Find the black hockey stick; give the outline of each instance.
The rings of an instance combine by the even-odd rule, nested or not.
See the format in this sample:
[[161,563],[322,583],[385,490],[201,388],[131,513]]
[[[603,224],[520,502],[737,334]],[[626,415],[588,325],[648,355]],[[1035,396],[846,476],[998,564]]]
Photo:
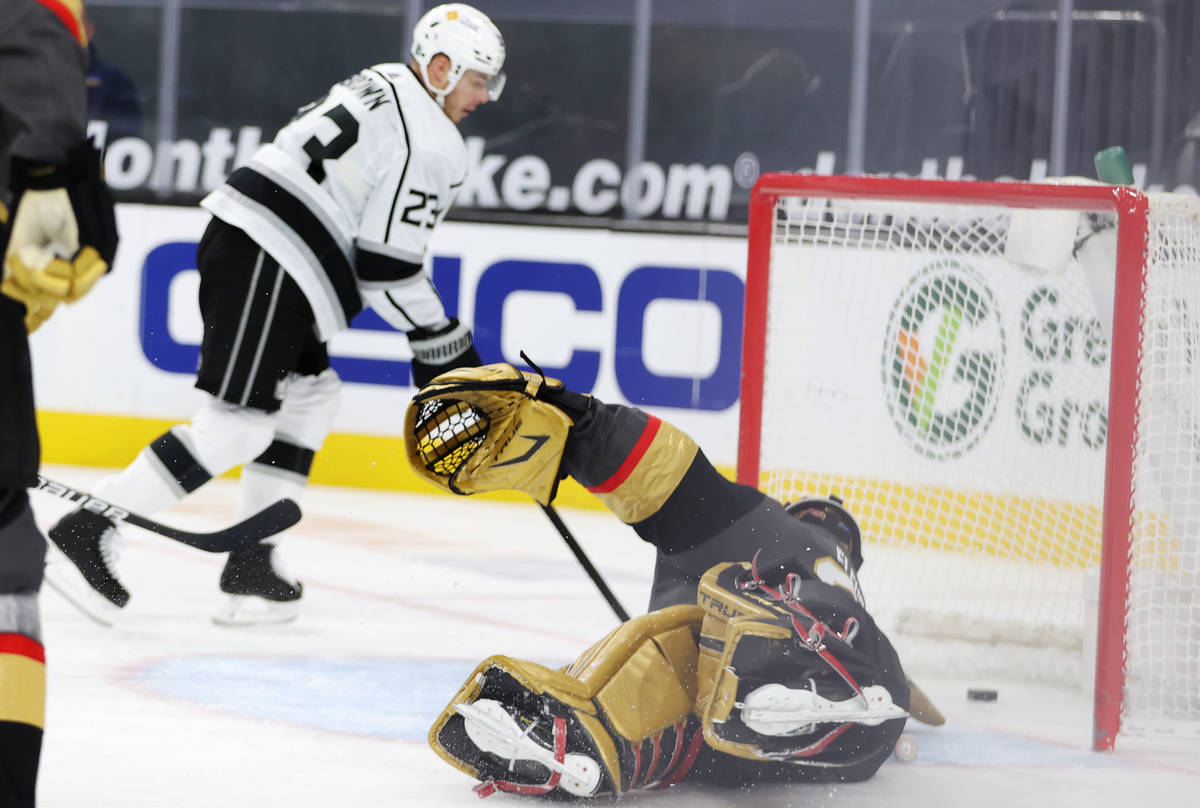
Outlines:
[[542,508],[552,523],[558,530],[561,536],[621,622],[629,621],[630,617],[607,585],[603,578],[572,534],[555,509],[550,505],[543,505]]
[[36,489],[77,504],[84,509],[115,521],[127,523],[161,535],[203,551],[218,553],[227,552],[256,543],[297,523],[301,517],[301,511],[296,502],[290,499],[282,499],[244,520],[227,528],[209,533],[192,533],[167,526],[130,512],[86,493],[38,475]]

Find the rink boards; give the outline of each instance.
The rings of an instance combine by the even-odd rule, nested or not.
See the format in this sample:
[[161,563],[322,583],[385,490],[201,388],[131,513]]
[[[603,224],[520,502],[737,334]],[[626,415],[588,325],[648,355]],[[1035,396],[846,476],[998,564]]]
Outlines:
[[[521,351],[573,389],[654,411],[692,433],[719,466],[732,467],[735,452],[746,245],[743,238],[633,233],[596,229],[528,227],[447,222],[432,237],[430,270],[449,314],[473,324],[477,347],[486,361],[520,362]],[[169,425],[190,419],[203,395],[192,388],[202,327],[196,297],[195,246],[209,218],[199,209],[122,204],[117,210],[122,238],[113,273],[87,298],[64,310],[32,337],[45,462],[121,466]],[[429,490],[408,470],[399,438],[405,406],[412,394],[407,339],[368,310],[330,344],[332,363],[346,384],[334,431],[313,468],[314,481],[371,488]],[[566,501],[584,505],[595,500],[576,489],[565,491]]]

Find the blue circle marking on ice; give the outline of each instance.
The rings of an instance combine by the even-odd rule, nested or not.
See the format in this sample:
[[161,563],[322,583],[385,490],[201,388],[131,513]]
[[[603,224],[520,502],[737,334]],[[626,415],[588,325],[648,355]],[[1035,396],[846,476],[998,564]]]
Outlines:
[[163,696],[200,703],[261,719],[276,720],[311,728],[395,740],[424,741],[431,725],[477,665],[469,662],[420,659],[371,660],[335,660],[300,658],[262,658],[202,656],[182,658],[146,667],[135,676],[139,684]]

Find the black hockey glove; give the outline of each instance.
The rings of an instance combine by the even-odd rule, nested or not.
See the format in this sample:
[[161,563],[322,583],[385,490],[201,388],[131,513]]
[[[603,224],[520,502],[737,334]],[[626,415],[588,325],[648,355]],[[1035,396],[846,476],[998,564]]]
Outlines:
[[473,344],[471,330],[453,317],[445,326],[435,329],[419,328],[406,333],[413,353],[412,371],[415,387],[424,387],[438,375],[460,367],[476,367],[483,364]]

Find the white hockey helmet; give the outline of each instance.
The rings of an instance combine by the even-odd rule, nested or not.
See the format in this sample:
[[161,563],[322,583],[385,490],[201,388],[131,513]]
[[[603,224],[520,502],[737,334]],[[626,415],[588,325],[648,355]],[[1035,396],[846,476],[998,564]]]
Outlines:
[[[505,75],[502,71],[506,53],[503,38],[499,30],[486,15],[473,7],[462,3],[450,3],[437,6],[421,17],[413,29],[411,52],[426,86],[434,95],[439,104],[444,105],[445,96],[451,92],[467,70],[475,70],[489,77],[488,86],[489,101],[498,101],[505,84]],[[451,65],[448,84],[444,89],[432,88],[427,71],[431,60],[439,53],[447,55]]]

